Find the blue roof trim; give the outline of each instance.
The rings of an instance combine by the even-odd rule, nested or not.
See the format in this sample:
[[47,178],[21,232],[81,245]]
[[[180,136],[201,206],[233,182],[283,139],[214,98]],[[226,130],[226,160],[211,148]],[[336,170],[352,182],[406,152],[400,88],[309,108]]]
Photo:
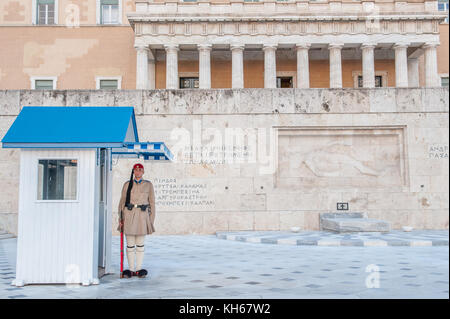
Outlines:
[[133,107],[132,116],[132,120],[134,131],[135,137],[135,141],[138,142],[139,142],[139,140],[136,121],[134,109]]
[[2,140],[4,147],[13,148],[17,147],[22,148],[52,147],[56,148],[97,147],[122,147],[130,124],[132,123],[136,142],[138,142],[138,136],[135,115],[133,107],[23,107],[20,113],[15,120]]
[[159,152],[135,152],[137,153],[129,152],[115,151],[111,153],[114,154],[120,155],[125,154],[131,155],[135,154],[140,155],[157,156],[160,156],[167,157],[165,153]]
[[121,143],[3,143],[2,147],[5,148],[114,148],[121,147],[124,145]]
[[135,154],[137,157],[142,156],[147,159],[160,160],[173,160],[173,155],[165,144],[164,142],[145,142],[133,143],[125,142],[122,146],[112,149],[112,154],[117,155],[127,155],[129,156]]

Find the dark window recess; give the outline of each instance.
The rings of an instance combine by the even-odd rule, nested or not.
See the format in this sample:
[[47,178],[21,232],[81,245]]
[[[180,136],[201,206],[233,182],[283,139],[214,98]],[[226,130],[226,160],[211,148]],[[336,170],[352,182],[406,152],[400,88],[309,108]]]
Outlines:
[[197,77],[184,77],[180,78],[180,87],[181,89],[192,88],[199,88],[199,78]]
[[49,160],[39,160],[38,175],[38,200],[76,200],[77,184],[77,159],[61,160]]
[[291,77],[277,77],[277,88],[293,88],[293,78]]
[[[382,76],[380,75],[376,76],[375,77],[375,87],[382,87]],[[361,88],[363,87],[363,79],[362,75],[359,75],[358,78],[358,87]]]

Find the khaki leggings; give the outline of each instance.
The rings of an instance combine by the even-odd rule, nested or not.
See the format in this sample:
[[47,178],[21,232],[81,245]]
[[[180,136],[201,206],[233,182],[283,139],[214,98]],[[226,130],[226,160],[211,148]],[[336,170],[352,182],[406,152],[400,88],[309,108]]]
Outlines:
[[[132,235],[126,235],[127,247],[126,252],[127,250],[127,258],[130,271],[136,271],[141,270],[142,263],[144,255],[144,249],[145,235],[138,236]],[[136,258],[136,268],[135,265],[135,256]]]

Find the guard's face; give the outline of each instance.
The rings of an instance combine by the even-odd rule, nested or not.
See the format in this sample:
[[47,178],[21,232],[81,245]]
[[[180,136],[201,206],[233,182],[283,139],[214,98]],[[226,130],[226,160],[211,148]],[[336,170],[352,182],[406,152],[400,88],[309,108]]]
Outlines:
[[134,169],[134,175],[136,179],[138,179],[142,178],[142,177],[144,174],[144,168],[138,168],[140,167]]

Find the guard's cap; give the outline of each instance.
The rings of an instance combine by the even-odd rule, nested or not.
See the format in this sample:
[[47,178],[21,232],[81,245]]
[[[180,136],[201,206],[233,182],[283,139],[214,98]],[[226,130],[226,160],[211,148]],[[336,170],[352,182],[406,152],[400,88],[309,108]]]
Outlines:
[[139,168],[144,169],[143,165],[139,163],[138,163],[133,166],[133,170],[137,168]]

